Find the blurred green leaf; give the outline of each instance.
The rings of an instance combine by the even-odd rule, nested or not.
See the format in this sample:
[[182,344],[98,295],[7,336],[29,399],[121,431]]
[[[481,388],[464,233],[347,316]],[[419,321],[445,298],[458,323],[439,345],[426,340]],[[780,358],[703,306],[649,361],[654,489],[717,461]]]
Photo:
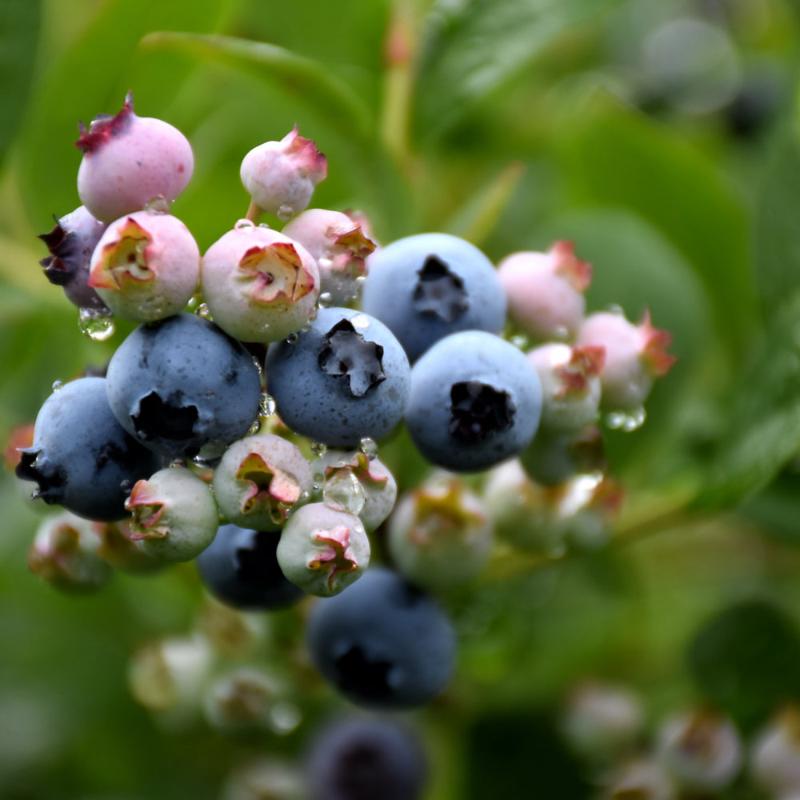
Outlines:
[[683,253],[701,280],[712,303],[718,329],[739,355],[749,343],[757,316],[757,306],[750,251],[750,223],[745,203],[731,181],[710,161],[667,129],[631,112],[607,107],[563,120],[564,133],[560,140],[562,158],[571,195],[577,203],[626,207],[636,212],[653,225]]
[[779,608],[763,600],[749,600],[727,608],[709,621],[699,630],[690,645],[687,656],[692,676],[706,700],[729,714],[744,728],[749,731],[766,720],[780,704],[800,698],[800,636],[793,620]]
[[800,143],[796,129],[792,126],[777,142],[771,154],[764,181],[757,200],[756,241],[757,276],[762,302],[766,312],[771,313],[800,289],[800,192]]
[[184,33],[155,32],[147,35],[143,41],[145,48],[169,49],[189,54],[198,59],[216,61],[246,70],[265,80],[276,80],[286,89],[301,96],[306,103],[347,136],[354,136],[360,141],[368,140],[374,123],[370,109],[348,85],[339,79],[323,64],[271,44],[224,36],[199,35]]
[[426,21],[417,80],[418,130],[425,138],[439,136],[451,129],[467,113],[531,64],[558,36],[578,25],[589,21],[615,4],[618,0],[464,0],[460,2],[437,0]]
[[776,313],[749,366],[729,393],[729,414],[719,449],[714,455],[703,491],[697,502],[700,507],[721,508],[734,505],[770,482],[784,465],[800,450],[800,303],[800,295],[795,295],[792,300]]
[[20,121],[25,111],[27,98],[33,77],[40,24],[41,5],[39,0],[5,0],[0,7],[0,83],[3,89],[0,105],[0,159],[2,159],[13,138]]
[[63,213],[76,207],[75,178],[81,154],[71,145],[77,137],[78,120],[88,121],[98,113],[118,110],[127,89],[133,89],[139,101],[147,97],[147,115],[158,115],[160,108],[168,108],[190,68],[178,59],[157,59],[153,69],[142,69],[133,82],[138,57],[136,52],[140,39],[155,26],[161,29],[189,28],[204,31],[213,30],[226,19],[237,0],[176,0],[166,3],[159,0],[110,0],[103,4],[89,27],[51,68],[38,85],[20,144],[20,189],[29,214],[38,227],[52,212]]

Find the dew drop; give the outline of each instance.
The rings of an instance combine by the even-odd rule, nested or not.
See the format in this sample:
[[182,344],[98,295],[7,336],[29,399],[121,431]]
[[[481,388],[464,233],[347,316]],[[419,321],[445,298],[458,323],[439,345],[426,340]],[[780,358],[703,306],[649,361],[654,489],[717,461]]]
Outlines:
[[276,403],[274,399],[271,395],[264,393],[261,397],[259,405],[259,415],[263,417],[268,417],[274,414],[276,410]]
[[164,195],[157,195],[145,203],[144,210],[151,213],[162,214],[169,214],[171,209],[171,205]]
[[258,226],[260,228],[271,229],[271,227],[269,224],[265,222],[261,222]]
[[320,307],[326,308],[332,305],[332,296],[330,292],[322,292],[319,297],[318,303]]
[[241,218],[234,224],[234,229],[238,230],[241,229],[254,228],[255,224],[252,220],[245,218]]
[[52,391],[55,392],[63,388],[64,383],[61,380],[57,380],[52,383],[51,388]]
[[281,221],[286,222],[294,216],[295,212],[294,207],[287,204],[283,204],[277,209],[276,215]]
[[114,334],[115,330],[113,319],[110,312],[86,308],[82,308],[79,312],[79,316],[78,325],[81,332],[93,341],[106,341]]
[[562,341],[568,339],[570,335],[569,329],[565,326],[556,326],[553,330],[553,338],[557,340]]
[[176,458],[171,461],[169,465],[169,469],[186,468],[186,463],[185,459],[181,458]]
[[312,452],[315,456],[319,458],[325,455],[328,449],[326,444],[315,441],[310,442],[310,448]]
[[624,316],[625,314],[624,310],[621,305],[617,304],[610,304],[606,309],[608,313],[620,316]]
[[365,437],[360,440],[359,447],[360,452],[367,456],[370,461],[376,458],[378,454],[378,444],[371,438]]
[[129,494],[133,486],[133,482],[129,479],[124,479],[126,480],[121,481],[119,487],[120,485],[120,490],[126,494]]
[[364,490],[360,482],[349,468],[336,471],[333,476],[326,481],[323,490],[323,502],[330,507],[343,510],[356,516],[362,512],[366,501]]
[[368,276],[364,275],[360,275],[355,279],[356,283],[359,287],[363,285],[366,281]]
[[198,305],[194,313],[198,316],[209,321],[213,321],[213,317],[207,304],[208,303],[203,302]]
[[524,351],[528,348],[528,340],[526,336],[522,335],[516,335],[510,338],[510,343],[517,348]]
[[298,333],[295,332],[290,334],[286,337],[285,341],[287,344],[294,345],[298,340]]
[[619,430],[626,433],[633,432],[641,428],[646,419],[646,412],[643,406],[631,411],[622,411],[610,412],[606,417],[606,425],[613,430]]

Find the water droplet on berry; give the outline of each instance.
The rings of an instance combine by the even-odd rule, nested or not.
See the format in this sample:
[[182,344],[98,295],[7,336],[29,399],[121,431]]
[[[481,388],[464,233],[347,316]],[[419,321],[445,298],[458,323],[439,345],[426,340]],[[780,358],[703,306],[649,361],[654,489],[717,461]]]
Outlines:
[[245,218],[241,218],[235,223],[234,228],[238,230],[241,229],[254,228],[255,224],[252,220]]
[[169,214],[171,209],[171,203],[162,195],[158,195],[148,200],[144,207],[145,210],[151,213],[164,214]]
[[268,223],[264,222],[260,222],[262,223],[259,223],[258,227],[267,229],[271,229],[271,227]]
[[259,414],[263,417],[268,417],[275,413],[276,409],[276,403],[274,399],[271,395],[264,393],[261,397],[259,405]]
[[366,501],[364,490],[360,482],[350,469],[342,469],[337,471],[325,483],[323,490],[323,502],[333,508],[340,509],[357,516],[362,512]]
[[120,490],[126,494],[130,493],[134,482],[129,479],[126,479],[120,482]]
[[319,458],[325,455],[328,449],[326,444],[320,442],[314,441],[310,441],[310,448],[312,452],[315,456]]
[[361,286],[365,283],[367,278],[366,275],[359,275],[355,280],[356,284],[360,287]]
[[295,212],[294,208],[287,204],[282,204],[278,209],[276,215],[281,221],[286,222],[294,216]]
[[172,469],[175,468],[185,468],[186,464],[185,459],[181,458],[176,458],[171,461],[168,467]]
[[568,339],[570,335],[569,329],[565,326],[556,326],[553,331],[553,338],[560,341]]
[[79,312],[79,318],[78,323],[80,331],[93,341],[105,341],[111,337],[115,331],[113,319],[110,312],[86,308],[82,308]]
[[516,335],[510,338],[510,343],[519,349],[525,351],[528,347],[528,340],[526,336],[522,335]]
[[329,307],[332,303],[332,296],[330,292],[324,292],[320,294],[318,302],[321,307],[325,308]]
[[60,380],[57,380],[52,383],[51,388],[52,391],[55,392],[59,390],[63,387],[64,383]]
[[610,412],[606,417],[606,425],[613,430],[619,430],[626,433],[633,432],[641,428],[646,419],[646,412],[643,406],[630,411],[622,411]]
[[202,301],[202,298],[200,294],[194,294],[187,303],[186,310],[189,313],[195,313]]
[[286,337],[285,342],[288,344],[293,345],[297,342],[298,338],[298,334],[296,333],[291,333]]
[[196,307],[195,314],[198,316],[209,321],[213,321],[213,317],[207,304],[206,303],[202,303]]
[[624,316],[625,314],[624,309],[618,304],[611,304],[607,306],[607,312],[613,314],[620,316]]
[[360,440],[359,447],[360,452],[367,456],[368,460],[372,460],[378,456],[378,444],[371,438],[365,437]]

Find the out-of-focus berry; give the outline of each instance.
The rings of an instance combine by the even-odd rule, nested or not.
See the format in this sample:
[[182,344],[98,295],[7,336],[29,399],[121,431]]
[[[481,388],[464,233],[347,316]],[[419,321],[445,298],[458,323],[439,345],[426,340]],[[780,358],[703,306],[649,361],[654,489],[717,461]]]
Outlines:
[[781,798],[792,793],[800,794],[800,707],[790,705],[777,715],[758,735],[753,743],[750,755],[750,772],[759,786]]

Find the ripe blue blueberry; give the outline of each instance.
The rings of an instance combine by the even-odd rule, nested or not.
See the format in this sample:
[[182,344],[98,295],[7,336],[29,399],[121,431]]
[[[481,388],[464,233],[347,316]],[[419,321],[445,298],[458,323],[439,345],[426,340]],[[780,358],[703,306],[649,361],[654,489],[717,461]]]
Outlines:
[[368,258],[369,271],[363,294],[363,309],[390,328],[403,345],[411,361],[415,360],[437,341],[452,333],[468,330],[481,330],[499,334],[505,324],[506,304],[505,294],[492,264],[480,250],[468,242],[452,235],[437,233],[427,233],[404,238],[376,251]]
[[313,661],[325,677],[351,701],[364,706],[383,708],[407,708],[423,705],[440,693],[449,681],[453,670],[456,644],[452,625],[442,610],[428,595],[413,587],[391,570],[378,568],[371,570],[337,596],[319,601],[312,611],[307,631],[307,642]]
[[406,412],[406,422],[412,438],[422,453],[434,464],[456,472],[478,471],[492,466],[520,452],[529,444],[538,428],[542,403],[542,392],[540,380],[534,368],[519,350],[498,337],[480,330],[453,334],[440,341],[419,360],[412,370],[411,391]]
[[308,776],[311,800],[373,800],[378,797],[384,800],[416,800],[422,796],[426,783],[428,767],[421,742],[411,729],[391,719],[350,717],[338,720],[326,726],[315,738],[308,756],[306,772]]
[[112,413],[107,399],[105,378],[87,377],[70,382],[51,395],[45,402],[36,418],[33,446],[23,450],[16,472],[19,478],[37,483],[37,494],[46,502],[60,504],[77,515],[91,519],[109,521],[118,520],[126,517],[124,504],[131,487],[137,480],[150,476],[159,466],[157,457],[132,438],[119,424]]
[[298,601],[305,594],[285,578],[278,564],[276,554],[280,535],[274,532],[261,532],[242,528],[232,524],[220,526],[213,542],[197,559],[197,566],[202,580],[207,589],[224,603],[238,609],[255,610],[268,610],[286,607]]
[[155,323],[142,325],[127,337],[111,359],[107,372],[108,395],[112,410],[122,426],[148,447],[168,457],[192,456],[205,446],[220,448],[245,434],[257,415],[260,399],[260,380],[257,367],[245,348],[208,321],[190,314],[182,314]]
[[275,400],[279,417],[294,431],[331,446],[346,447],[357,445],[362,438],[380,439],[386,436],[402,418],[409,390],[410,370],[407,357],[392,333],[379,321],[358,311],[344,308],[327,308],[320,311],[309,329],[301,333],[295,341],[285,341],[270,347],[266,367],[269,392]]

